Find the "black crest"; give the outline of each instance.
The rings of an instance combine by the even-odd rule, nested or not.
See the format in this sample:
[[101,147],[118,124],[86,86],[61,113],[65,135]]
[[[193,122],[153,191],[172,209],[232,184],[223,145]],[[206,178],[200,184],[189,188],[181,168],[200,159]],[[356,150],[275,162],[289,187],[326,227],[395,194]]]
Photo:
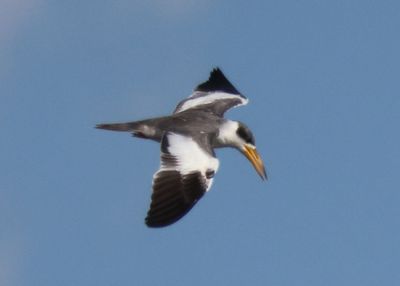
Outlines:
[[225,76],[222,71],[218,68],[214,68],[211,72],[208,81],[205,82],[201,84],[196,87],[195,91],[208,92],[222,91],[223,92],[240,95],[240,93]]
[[236,131],[237,135],[241,138],[247,143],[251,144],[255,146],[255,140],[253,135],[251,131],[247,126],[240,122],[239,125],[238,129]]

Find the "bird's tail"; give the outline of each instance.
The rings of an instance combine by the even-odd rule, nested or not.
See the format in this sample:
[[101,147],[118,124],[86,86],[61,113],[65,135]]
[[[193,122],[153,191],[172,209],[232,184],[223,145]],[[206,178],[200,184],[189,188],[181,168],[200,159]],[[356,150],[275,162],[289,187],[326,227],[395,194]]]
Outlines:
[[98,129],[102,129],[114,131],[133,132],[139,129],[140,125],[139,122],[129,122],[125,123],[115,123],[107,124],[109,123],[103,124],[97,124],[96,127]]
[[157,123],[161,119],[151,119],[147,120],[137,121],[132,122],[120,123],[113,123],[97,124],[95,128],[100,129],[109,130],[113,131],[128,132],[132,133],[136,137],[150,139],[160,141],[162,136],[163,131],[158,127]]

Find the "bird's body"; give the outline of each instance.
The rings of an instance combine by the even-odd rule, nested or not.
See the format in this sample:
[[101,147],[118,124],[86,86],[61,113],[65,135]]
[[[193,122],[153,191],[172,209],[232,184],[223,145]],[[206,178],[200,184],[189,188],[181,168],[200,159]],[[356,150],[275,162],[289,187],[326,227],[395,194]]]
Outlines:
[[[195,136],[198,134],[208,134],[209,138],[214,138],[218,133],[218,128],[226,120],[208,111],[202,110],[187,110],[180,113],[169,116],[152,118],[144,120],[126,123],[106,124],[101,125],[101,128],[116,131],[126,131],[131,132],[134,136],[161,142],[164,132],[172,132],[189,136]],[[203,124],[206,122],[210,124]]]
[[266,174],[262,161],[255,149],[254,137],[249,129],[242,123],[223,118],[224,113],[230,108],[241,105],[247,104],[248,100],[236,90],[219,69],[215,69],[211,72],[209,80],[198,86],[190,97],[180,102],[172,115],[127,123],[99,124],[97,128],[116,131],[125,131],[130,132],[136,137],[153,140],[161,143],[161,164],[160,168],[153,177],[153,187],[152,202],[146,220],[146,224],[151,227],[159,227],[172,224],[186,214],[211,186],[214,175],[218,171],[219,162],[215,155],[214,149],[222,147],[234,147],[241,151],[252,163],[261,177],[265,180]]

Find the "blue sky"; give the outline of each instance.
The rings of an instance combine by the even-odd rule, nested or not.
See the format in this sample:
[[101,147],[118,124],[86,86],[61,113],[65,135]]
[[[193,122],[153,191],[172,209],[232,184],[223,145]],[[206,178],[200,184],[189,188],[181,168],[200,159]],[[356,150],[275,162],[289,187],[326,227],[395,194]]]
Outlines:
[[[0,285],[289,285],[395,285],[400,283],[398,267],[400,261],[399,194],[400,147],[400,67],[400,4],[396,1],[107,1],[83,1],[5,0],[0,2],[0,124],[2,132],[0,147]],[[258,148],[266,164],[270,180],[262,182],[244,157],[234,150],[217,150],[220,166],[212,189],[183,220],[165,229],[148,229],[143,222],[150,200],[152,176],[159,166],[159,145],[122,134],[96,130],[92,127],[99,122],[134,120],[167,114],[201,82],[214,66],[219,66],[240,91],[250,99],[249,105],[230,111],[227,117],[245,122],[254,131]]]

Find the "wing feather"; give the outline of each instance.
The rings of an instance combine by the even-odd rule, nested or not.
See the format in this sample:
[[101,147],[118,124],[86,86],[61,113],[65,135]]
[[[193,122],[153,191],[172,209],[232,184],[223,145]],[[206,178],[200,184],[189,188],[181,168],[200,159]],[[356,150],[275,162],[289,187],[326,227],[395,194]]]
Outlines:
[[192,95],[178,104],[174,112],[174,114],[190,109],[198,108],[207,109],[222,117],[228,109],[242,105],[248,104],[248,99],[239,92],[225,76],[219,68],[215,68],[210,74],[209,80],[197,86]]
[[151,227],[161,227],[169,225],[175,222],[185,215],[191,209],[210,187],[213,179],[209,176],[210,172],[216,172],[218,168],[218,160],[210,153],[203,148],[192,138],[174,133],[168,133],[164,135],[161,146],[161,168],[155,173],[153,181],[153,190],[150,207],[146,219],[146,224]]

